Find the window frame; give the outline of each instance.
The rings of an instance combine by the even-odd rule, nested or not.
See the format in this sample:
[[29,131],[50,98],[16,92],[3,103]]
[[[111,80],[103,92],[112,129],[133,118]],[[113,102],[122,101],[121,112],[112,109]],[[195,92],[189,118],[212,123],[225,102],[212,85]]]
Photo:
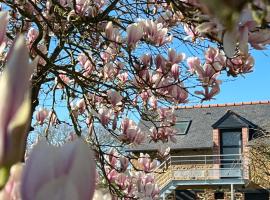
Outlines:
[[[242,129],[238,128],[235,128],[231,129],[221,129],[220,132],[220,142],[221,154],[223,154],[222,150],[224,149],[222,148],[241,148],[241,152],[243,151],[243,147],[242,134]],[[238,145],[224,145],[223,142],[223,133],[225,133],[226,132],[236,132],[240,133],[240,143],[242,144]]]
[[[177,121],[174,126],[174,128],[175,128],[177,132],[176,131],[176,135],[186,135],[190,127],[192,120],[180,120],[182,121]],[[187,125],[184,131],[185,132],[180,132],[180,130],[176,128],[178,127],[175,126],[178,126],[176,125],[181,123],[187,123]]]
[[[240,128],[233,128],[229,129],[221,129],[220,132],[220,154],[223,155],[233,155],[233,154],[237,155],[241,155],[243,152],[243,148],[242,133],[242,129]],[[240,134],[240,145],[223,145],[223,133],[226,132],[228,133],[226,134],[230,134],[230,132],[236,132]],[[233,160],[237,159],[241,159],[237,156],[230,156],[225,158],[229,160],[226,160],[222,161],[221,166],[221,168],[223,168],[234,162]],[[224,149],[233,149],[231,148],[239,149],[240,153],[226,154],[224,154]],[[222,156],[221,158],[223,158]]]

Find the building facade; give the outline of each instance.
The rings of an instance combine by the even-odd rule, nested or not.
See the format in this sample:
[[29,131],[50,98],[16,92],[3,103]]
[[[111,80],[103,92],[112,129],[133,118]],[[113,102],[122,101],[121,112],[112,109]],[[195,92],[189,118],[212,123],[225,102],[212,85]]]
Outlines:
[[[176,112],[177,120],[175,127],[178,132],[176,136],[178,142],[174,143],[170,142],[166,144],[160,143],[146,142],[129,150],[134,153],[155,153],[160,146],[168,145],[171,149],[171,152],[167,159],[163,161],[155,171],[156,180],[161,190],[160,195],[162,199],[191,200],[213,200],[217,199],[232,200],[269,200],[270,178],[270,141],[268,132],[270,131],[270,101],[262,101],[258,102],[252,102],[225,104],[206,105],[179,107]],[[145,131],[149,131],[150,125],[145,121],[140,121],[140,127]]]

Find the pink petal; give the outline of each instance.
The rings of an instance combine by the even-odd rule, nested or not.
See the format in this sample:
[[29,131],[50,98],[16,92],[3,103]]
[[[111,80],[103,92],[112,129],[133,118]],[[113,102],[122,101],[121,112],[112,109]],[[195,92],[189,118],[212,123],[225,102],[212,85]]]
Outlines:
[[67,185],[68,188],[64,188],[63,189],[64,185],[55,184],[60,187],[54,188],[47,185],[48,184],[54,185],[57,180],[67,177],[67,180],[74,185],[78,194],[78,199],[83,200],[88,200],[92,198],[94,192],[95,186],[95,163],[93,155],[88,146],[80,139],[76,141],[72,142],[66,144],[61,147],[56,147],[50,146],[44,142],[37,144],[32,151],[26,163],[26,167],[23,175],[22,182],[22,196],[24,200],[33,200],[37,199],[38,193],[44,190],[53,192],[58,191],[58,193],[71,187]]
[[6,33],[6,29],[8,21],[8,12],[0,12],[0,43],[1,45],[5,37]]
[[233,31],[226,31],[223,38],[223,43],[224,51],[226,55],[227,56],[231,58],[234,55],[236,47],[238,35],[236,31],[235,30]]

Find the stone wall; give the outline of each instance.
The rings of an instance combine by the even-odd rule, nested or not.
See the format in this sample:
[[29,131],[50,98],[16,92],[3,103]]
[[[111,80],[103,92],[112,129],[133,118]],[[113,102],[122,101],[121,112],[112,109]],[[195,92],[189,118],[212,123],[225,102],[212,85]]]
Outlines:
[[[215,197],[215,190],[211,189],[208,189],[203,192],[197,193],[197,200],[217,200],[213,197]],[[244,200],[244,193],[236,192],[234,194],[235,200]],[[231,200],[231,192],[229,190],[225,190],[227,191],[224,191],[224,200]]]
[[[196,200],[216,200],[215,197],[215,189],[205,189],[205,190],[201,192],[197,192],[196,195]],[[244,193],[240,192],[235,192],[234,195],[235,199],[233,200],[244,200]],[[227,190],[223,191],[224,193],[224,199],[221,200],[231,200],[231,194],[228,188]],[[166,197],[166,200],[175,200],[175,197],[174,192]]]
[[249,153],[249,158],[250,162],[249,164],[250,180],[254,183],[258,185],[263,188],[270,189],[270,147],[262,146],[254,146],[256,147],[251,147]]
[[176,165],[172,166],[173,178],[175,180],[199,180],[212,179],[215,177],[210,176],[209,169],[211,169],[213,168],[213,164],[183,164],[181,165]]

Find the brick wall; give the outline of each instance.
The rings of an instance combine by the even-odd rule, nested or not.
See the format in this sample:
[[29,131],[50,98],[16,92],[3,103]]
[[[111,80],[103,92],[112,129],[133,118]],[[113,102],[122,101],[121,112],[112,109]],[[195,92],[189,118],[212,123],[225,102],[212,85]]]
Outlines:
[[[219,129],[213,129],[213,154],[215,155],[219,155],[220,153],[220,133]],[[213,165],[213,169],[217,169],[214,172],[214,177],[212,178],[217,179],[218,179],[220,175],[219,173],[219,169],[220,165],[219,167],[220,162],[219,158],[217,158],[214,163]]]
[[249,179],[249,160],[248,156],[249,148],[247,145],[249,137],[249,129],[247,128],[242,128],[242,139],[243,151],[242,153],[244,157],[243,164],[244,179]]
[[220,133],[219,129],[213,129],[213,154],[218,155],[220,154]]

